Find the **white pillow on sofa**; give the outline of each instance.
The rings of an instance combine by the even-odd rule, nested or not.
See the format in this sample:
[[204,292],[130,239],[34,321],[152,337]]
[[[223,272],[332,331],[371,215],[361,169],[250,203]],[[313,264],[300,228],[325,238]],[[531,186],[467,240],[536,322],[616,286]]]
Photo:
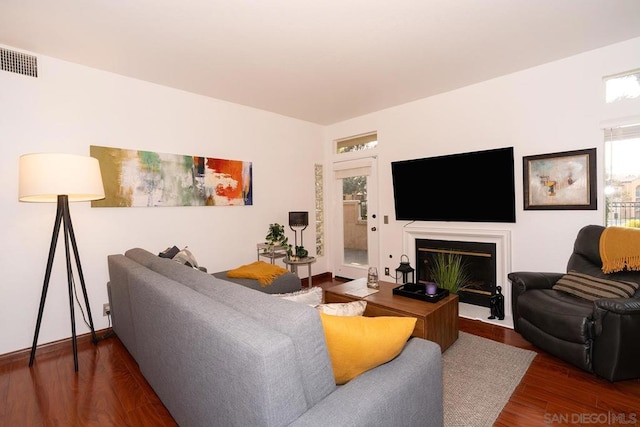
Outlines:
[[366,308],[367,302],[362,300],[355,301],[346,303],[330,303],[320,304],[316,306],[317,309],[325,314],[337,316],[362,316]]
[[272,294],[275,296],[288,300],[301,303],[310,305],[315,307],[323,302],[323,288],[316,286],[310,288],[301,290],[296,292],[281,294]]

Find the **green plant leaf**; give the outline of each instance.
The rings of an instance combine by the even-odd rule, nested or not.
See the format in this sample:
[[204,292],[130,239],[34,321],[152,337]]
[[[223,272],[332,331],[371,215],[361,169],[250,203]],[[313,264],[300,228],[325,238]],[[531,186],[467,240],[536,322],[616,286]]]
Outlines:
[[470,276],[467,270],[468,268],[462,257],[458,254],[444,253],[439,252],[432,258],[433,263],[430,269],[430,273],[432,278],[440,287],[448,290],[452,293],[456,293],[461,289],[468,286]]
[[285,230],[284,225],[274,223],[269,225],[268,233],[265,238],[266,242],[269,246],[288,246],[288,239],[285,235]]

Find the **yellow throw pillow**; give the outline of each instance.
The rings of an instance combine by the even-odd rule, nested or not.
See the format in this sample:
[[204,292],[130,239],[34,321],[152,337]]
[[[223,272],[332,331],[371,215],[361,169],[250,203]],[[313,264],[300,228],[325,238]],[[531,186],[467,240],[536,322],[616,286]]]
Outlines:
[[384,317],[337,316],[320,313],[321,318],[336,384],[344,384],[364,372],[389,361],[396,357],[402,350],[414,329],[417,319],[410,317]]

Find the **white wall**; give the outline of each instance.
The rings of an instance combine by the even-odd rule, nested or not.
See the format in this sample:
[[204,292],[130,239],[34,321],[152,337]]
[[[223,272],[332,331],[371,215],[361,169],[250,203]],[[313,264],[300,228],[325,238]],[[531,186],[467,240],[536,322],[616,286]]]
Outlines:
[[[0,174],[2,184],[0,219],[4,249],[0,259],[0,354],[31,347],[55,213],[55,204],[18,203],[18,158],[25,153],[48,151],[89,155],[89,145],[98,145],[253,161],[254,206],[236,207],[97,208],[91,208],[89,203],[71,203],[71,213],[96,329],[107,328],[107,318],[102,316],[102,306],[107,300],[107,255],[122,252],[132,247],[141,247],[156,252],[172,245],[189,246],[201,265],[214,272],[256,261],[256,243],[263,242],[270,223],[287,224],[289,210],[307,210],[314,221],[314,164],[322,162],[322,128],[317,125],[112,74],[38,55],[39,77],[35,78],[0,71]],[[38,343],[44,343],[69,337],[71,333],[63,245],[60,239]],[[77,310],[77,334],[89,332]],[[313,273],[328,271],[321,258],[313,267]],[[289,237],[293,241],[293,232],[287,229]]]
[[[325,128],[325,155],[331,154],[332,140],[373,131],[378,131],[379,218],[387,214],[390,219],[388,226],[380,222],[380,267],[396,268],[403,252],[403,228],[408,222],[395,220],[390,161],[511,146],[515,148],[517,222],[513,224],[439,223],[421,223],[425,226],[480,228],[497,228],[511,230],[512,244],[512,270],[564,271],[577,231],[586,224],[602,224],[604,216],[602,178],[603,133],[599,127],[601,121],[618,116],[637,115],[640,111],[638,101],[620,106],[605,106],[602,77],[640,67],[640,38],[628,41],[471,86],[346,121]],[[598,148],[598,211],[523,211],[522,156],[589,148]],[[431,203],[426,194],[424,203]]]

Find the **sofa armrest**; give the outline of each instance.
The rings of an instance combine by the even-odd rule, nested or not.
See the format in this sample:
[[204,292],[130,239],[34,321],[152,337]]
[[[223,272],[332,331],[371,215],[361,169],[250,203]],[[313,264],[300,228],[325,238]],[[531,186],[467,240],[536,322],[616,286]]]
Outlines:
[[550,289],[565,273],[537,272],[513,272],[508,274],[508,278],[512,283],[512,289],[517,288],[519,295],[529,289]]
[[511,283],[511,298],[512,314],[514,325],[514,329],[520,333],[518,321],[520,317],[518,307],[518,297],[528,290],[537,289],[550,289],[565,273],[541,272],[512,272],[507,275]]
[[339,387],[295,421],[291,426],[328,426],[332,425],[367,426],[377,425],[428,426],[443,426],[443,408],[442,357],[440,347],[435,343],[419,338],[412,338],[408,342],[401,354],[391,361],[364,373],[344,385]]
[[626,298],[622,299],[604,299],[596,300],[595,303],[596,309],[600,309],[606,312],[606,311],[615,313],[623,315],[627,314],[634,315],[640,315],[640,298]]
[[596,374],[611,381],[616,381],[640,377],[640,342],[638,338],[640,334],[640,298],[629,298],[627,299],[603,299],[594,301],[594,326],[595,336],[593,352],[593,367]]
[[[618,335],[620,332],[620,322],[629,323],[636,336],[640,335],[640,298],[618,298],[614,299],[602,299],[594,301],[594,328],[595,336],[601,336],[605,328]],[[619,320],[614,322],[615,318]]]

